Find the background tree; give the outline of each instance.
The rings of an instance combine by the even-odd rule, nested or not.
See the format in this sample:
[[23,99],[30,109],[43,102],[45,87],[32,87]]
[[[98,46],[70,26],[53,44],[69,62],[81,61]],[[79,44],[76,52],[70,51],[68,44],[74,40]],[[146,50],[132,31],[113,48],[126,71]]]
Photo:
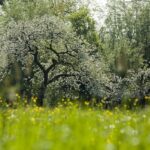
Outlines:
[[[114,95],[118,95],[119,99],[123,99],[123,97],[126,99],[130,97],[138,97],[142,101],[145,93],[149,94],[147,86],[145,81],[149,79],[148,75],[149,73],[147,64],[149,64],[149,59],[148,61],[149,54],[146,53],[149,51],[149,42],[146,41],[149,39],[149,31],[148,26],[150,10],[149,9],[149,1],[141,1],[133,0],[135,1],[117,0],[112,1],[108,1],[107,5],[108,11],[104,26],[101,28],[100,33],[101,41],[103,45],[105,61],[109,64],[109,68],[111,69],[111,73],[115,75],[119,80],[116,80],[113,85],[117,87],[118,85],[118,90],[116,90]],[[140,87],[138,83],[142,83],[140,82],[143,81],[143,92],[139,92]],[[144,74],[146,80],[141,79],[139,74]],[[129,80],[133,82],[125,82],[124,80],[128,81]],[[133,84],[131,89],[130,84]],[[146,73],[140,73],[144,71]]]
[[[108,15],[105,22],[105,30],[103,27],[100,32],[100,34],[104,40],[103,42],[105,47],[105,53],[106,57],[109,56],[108,60],[112,60],[113,55],[120,55],[120,57],[121,58],[117,57],[114,58],[114,62],[118,62],[119,60],[125,60],[128,67],[126,69],[133,69],[139,68],[143,65],[142,62],[142,56],[148,64],[149,54],[146,53],[149,51],[149,42],[147,42],[149,38],[149,34],[148,23],[150,19],[149,18],[149,12],[150,12],[148,8],[149,4],[149,2],[145,1],[130,1],[120,0],[116,0],[114,1],[108,1]],[[113,66],[117,69],[116,63],[111,62]],[[126,47],[125,49],[121,48],[122,46],[120,45],[124,45]],[[105,35],[105,37],[102,36]],[[119,51],[117,50],[120,49]],[[136,58],[138,57],[139,59]]]
[[47,0],[48,1],[42,0],[34,0],[30,1],[22,0],[6,0],[3,6],[3,9],[5,13],[5,16],[2,17],[7,21],[9,21],[13,19],[14,21],[25,20],[33,19],[33,18],[42,16],[48,14],[46,15],[51,15],[58,16],[62,18],[69,13],[75,10],[76,6],[75,0],[68,0],[64,1],[64,0],[55,1]]
[[[93,51],[91,51],[90,55],[92,55],[95,59],[92,60],[95,61],[96,61],[96,57],[99,57],[102,50],[102,49],[99,36],[97,30],[96,32],[95,20],[91,17],[90,12],[87,7],[81,7],[75,12],[71,13],[68,18],[71,23],[74,30],[80,38],[81,39],[89,43],[89,44],[94,46]],[[80,87],[80,95],[81,99],[88,99],[88,100],[92,98],[92,94],[89,91],[89,86],[84,84],[81,84]],[[90,68],[90,66],[86,66],[89,68]],[[84,72],[88,72],[90,71],[86,71]],[[87,83],[89,83],[90,84],[88,80]],[[83,73],[82,76],[84,76]],[[84,77],[79,77],[82,78]]]
[[81,8],[77,10],[78,11],[72,13],[69,15],[69,19],[71,22],[74,30],[77,34],[79,37],[83,37],[87,42],[93,45],[100,51],[101,49],[100,39],[96,30],[95,21],[90,15],[90,13],[88,9],[89,8],[82,7]]

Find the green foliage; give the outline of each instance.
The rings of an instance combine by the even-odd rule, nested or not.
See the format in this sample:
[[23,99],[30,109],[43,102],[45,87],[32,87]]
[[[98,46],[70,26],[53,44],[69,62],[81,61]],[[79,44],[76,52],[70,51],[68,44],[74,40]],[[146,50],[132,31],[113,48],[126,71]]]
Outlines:
[[108,12],[104,24],[98,34],[95,21],[91,14],[90,10],[80,3],[80,1],[72,0],[61,0],[57,1],[47,0],[6,0],[2,8],[3,13],[0,17],[0,79],[1,83],[0,87],[7,87],[8,92],[1,90],[6,99],[18,92],[24,97],[28,96],[28,103],[33,95],[37,95],[40,105],[43,105],[43,99],[47,98],[51,104],[56,102],[63,97],[66,98],[90,100],[94,98],[97,101],[102,101],[105,96],[107,101],[115,107],[116,103],[121,104],[121,101],[128,103],[128,99],[137,97],[143,106],[145,105],[144,96],[150,94],[149,83],[149,54],[150,47],[149,20],[150,5],[149,1],[139,0],[132,1],[118,0],[108,0],[107,10]]
[[[148,25],[150,20],[149,15],[150,12],[149,7],[150,3],[147,1],[133,1],[129,2],[121,0],[116,0],[114,1],[108,1],[108,13],[107,17],[105,21],[105,28],[102,29],[100,34],[103,36],[103,41],[105,44],[103,45],[108,45],[106,49],[109,49],[109,51],[105,50],[107,51],[106,55],[110,53],[116,55],[116,51],[119,52],[115,49],[121,49],[120,53],[122,50],[122,44],[123,42],[125,46],[124,53],[128,53],[128,57],[132,59],[132,63],[130,63],[130,67],[134,69],[141,66],[138,64],[142,64],[142,62],[141,55],[145,60],[145,61],[149,62],[149,42],[148,42],[150,37]],[[135,59],[139,56],[139,60]]]
[[43,16],[44,15],[53,15],[63,17],[67,14],[73,11],[73,5],[75,8],[75,1],[73,0],[68,0],[64,2],[63,0],[56,1],[48,0],[31,0],[33,1],[27,0],[6,0],[3,7],[3,12],[4,10],[5,14],[3,17],[7,22],[8,19],[8,21],[12,20],[16,21],[23,20],[30,20],[34,18]]
[[112,72],[121,77],[125,77],[127,75],[127,71],[131,69],[136,71],[143,66],[143,61],[144,63],[143,57],[142,46],[139,45],[139,47],[133,47],[132,43],[127,39],[123,38],[121,38],[114,44],[114,48],[112,49],[110,45],[106,44],[110,41],[107,41],[107,38],[105,42],[107,42],[103,45],[104,51],[104,57],[106,61],[109,65]]
[[[15,81],[21,84],[21,91],[23,95],[37,95],[39,99],[43,101],[45,94],[47,87],[54,82],[56,83],[50,87],[51,91],[55,87],[57,90],[59,87],[63,89],[64,83],[68,83],[65,85],[70,88],[70,85],[74,90],[76,84],[80,84],[86,82],[83,80],[81,81],[80,77],[83,77],[84,72],[87,72],[83,68],[87,65],[95,65],[95,63],[89,60],[92,58],[87,54],[92,52],[94,48],[89,44],[85,42],[83,43],[82,39],[78,38],[67,23],[68,22],[64,23],[60,18],[54,17],[42,16],[44,17],[34,19],[31,21],[22,21],[18,23],[11,22],[3,29],[6,31],[1,37],[1,51],[3,51],[7,54],[8,64],[4,70],[7,69],[12,73],[14,73],[9,69],[15,64],[19,65],[19,71],[21,68],[21,75],[15,74],[15,77],[19,76],[21,79]],[[88,70],[89,74],[85,74],[86,78],[91,81],[90,75],[92,70]],[[59,83],[63,83],[62,85]],[[59,98],[59,94],[57,97]],[[29,91],[29,93],[26,92]]]
[[77,34],[77,35],[81,37],[83,36],[89,43],[94,45],[98,47],[100,47],[100,40],[98,35],[96,31],[95,25],[95,21],[94,20],[90,15],[89,10],[87,8],[83,7],[84,8],[81,8],[75,12],[69,15],[69,20],[71,21],[73,28]]

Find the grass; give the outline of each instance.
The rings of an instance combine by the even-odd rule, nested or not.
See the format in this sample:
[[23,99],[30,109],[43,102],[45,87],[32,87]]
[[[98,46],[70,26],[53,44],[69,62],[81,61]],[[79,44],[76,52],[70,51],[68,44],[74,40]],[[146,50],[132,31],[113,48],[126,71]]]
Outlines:
[[87,107],[88,108],[80,108],[76,105],[71,103],[66,108],[61,105],[57,107],[52,109],[48,108],[28,107],[23,107],[15,109],[6,108],[0,110],[0,150],[120,150],[118,149],[125,150],[129,149],[134,150],[140,149],[139,150],[149,149],[150,145],[150,111],[148,108],[140,111],[136,110],[135,111],[123,110],[116,109],[112,111],[106,110],[98,110]]

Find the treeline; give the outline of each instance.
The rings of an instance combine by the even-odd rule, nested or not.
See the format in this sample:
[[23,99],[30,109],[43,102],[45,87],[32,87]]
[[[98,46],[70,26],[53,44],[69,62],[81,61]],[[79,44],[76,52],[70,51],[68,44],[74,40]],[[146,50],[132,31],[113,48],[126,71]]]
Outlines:
[[86,5],[81,5],[80,1],[74,0],[45,1],[37,0],[28,1],[24,0],[8,0],[3,3],[2,9],[3,13],[0,17],[0,49],[1,63],[0,68],[1,94],[7,101],[12,103],[15,99],[15,93],[18,93],[23,99],[26,98],[29,104],[32,96],[37,96],[37,106],[43,106],[46,102],[50,105],[56,104],[60,99],[65,98],[84,100],[90,100],[94,99],[98,102],[105,98],[107,105],[113,106],[124,103],[131,105],[138,99],[138,104],[144,106],[146,102],[145,96],[150,96],[150,9],[150,2],[143,0],[140,1],[136,0],[129,1],[123,0],[108,0],[107,5],[107,15],[103,24],[98,32],[94,19],[91,15],[90,11]]

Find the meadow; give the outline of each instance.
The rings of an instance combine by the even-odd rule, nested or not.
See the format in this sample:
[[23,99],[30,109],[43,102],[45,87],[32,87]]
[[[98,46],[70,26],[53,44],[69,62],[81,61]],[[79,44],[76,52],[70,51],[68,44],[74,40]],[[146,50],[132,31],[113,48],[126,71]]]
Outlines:
[[0,150],[120,150],[125,150],[129,149],[134,150],[140,150],[149,149],[150,143],[150,117],[150,111],[149,107],[141,110],[142,109],[129,110],[116,108],[112,110],[107,110],[95,108],[90,107],[86,102],[84,107],[80,107],[79,105],[68,102],[65,106],[61,104],[54,108],[30,106],[14,108],[6,108],[0,109]]
[[150,0],[98,0],[106,2],[105,6],[100,4],[97,0],[0,0],[0,150],[149,150],[150,144],[150,40]]

